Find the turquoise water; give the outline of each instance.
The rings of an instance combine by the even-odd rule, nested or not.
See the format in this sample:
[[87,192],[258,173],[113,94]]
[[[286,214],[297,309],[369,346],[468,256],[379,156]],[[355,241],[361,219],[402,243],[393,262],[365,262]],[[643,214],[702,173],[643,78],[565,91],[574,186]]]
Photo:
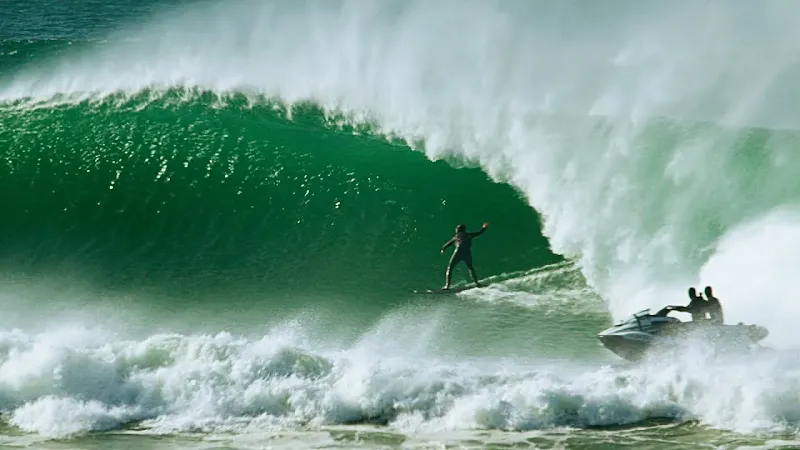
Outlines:
[[[696,448],[794,448],[800,407],[793,321],[798,237],[795,110],[792,100],[793,4],[773,2],[758,7],[711,2],[666,8],[658,2],[609,2],[598,8],[575,2],[177,2],[106,2],[102,4],[11,2],[0,26],[0,302],[0,403],[3,445],[42,448],[152,448],[377,447]],[[768,352],[713,359],[700,347],[632,366],[599,345],[596,333],[637,309],[681,302],[687,286],[713,284],[731,324],[742,321],[769,327]],[[447,296],[416,295],[412,291],[442,286],[447,258],[437,251],[460,222],[475,230],[485,221],[492,225],[473,245],[477,272],[492,286]],[[458,286],[469,282],[463,266],[454,275]]]

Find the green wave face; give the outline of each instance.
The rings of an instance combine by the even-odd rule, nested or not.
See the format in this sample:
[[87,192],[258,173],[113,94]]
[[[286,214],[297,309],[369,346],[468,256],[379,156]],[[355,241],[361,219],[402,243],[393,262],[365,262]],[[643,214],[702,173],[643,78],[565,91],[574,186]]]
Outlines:
[[[188,295],[213,289],[257,290],[264,293],[368,292],[377,297],[396,298],[400,292],[441,286],[447,258],[438,251],[460,222],[475,230],[486,220],[493,225],[474,247],[476,269],[483,276],[536,267],[556,260],[540,232],[537,214],[507,185],[493,183],[479,169],[456,169],[445,163],[433,163],[407,146],[326,125],[323,113],[311,106],[294,108],[292,121],[274,104],[251,105],[242,98],[219,99],[210,95],[173,91],[152,101],[145,92],[132,98],[37,108],[5,105],[2,117],[0,196],[5,218],[0,223],[0,233],[9,237],[2,244],[3,262],[8,269],[29,271],[74,270],[110,287],[148,286]],[[466,279],[466,270],[460,269],[455,280]]]

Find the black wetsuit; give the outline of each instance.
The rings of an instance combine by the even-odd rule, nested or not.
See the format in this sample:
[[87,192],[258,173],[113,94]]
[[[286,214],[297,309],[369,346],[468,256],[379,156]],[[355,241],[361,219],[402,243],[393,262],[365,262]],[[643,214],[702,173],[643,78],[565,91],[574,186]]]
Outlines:
[[485,232],[485,227],[479,231],[475,232],[459,232],[442,247],[442,252],[455,243],[455,250],[450,259],[446,272],[446,282],[445,289],[450,286],[452,274],[452,270],[458,263],[463,261],[466,265],[474,282],[479,285],[478,280],[473,265],[471,251],[471,242],[473,238],[482,234]]
[[676,311],[690,313],[692,317],[692,322],[702,321],[706,320],[705,314],[707,310],[708,306],[708,302],[704,299],[699,296],[691,299],[689,305],[685,306],[677,306],[672,309]]
[[707,303],[707,310],[709,314],[710,320],[713,324],[720,325],[724,324],[723,312],[721,305],[719,301],[716,297],[709,296]]

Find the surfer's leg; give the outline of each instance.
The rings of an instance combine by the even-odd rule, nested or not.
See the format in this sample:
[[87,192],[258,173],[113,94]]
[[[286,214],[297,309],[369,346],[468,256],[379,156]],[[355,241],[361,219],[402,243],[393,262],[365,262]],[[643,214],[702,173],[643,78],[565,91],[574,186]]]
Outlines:
[[478,280],[472,261],[471,253],[467,255],[465,255],[464,260],[465,264],[466,264],[469,271],[471,277],[477,287],[481,287],[481,285]]
[[449,289],[451,283],[452,275],[452,271],[455,266],[459,263],[461,259],[461,255],[458,254],[458,252],[454,252],[449,261],[446,271],[446,283],[443,289]]

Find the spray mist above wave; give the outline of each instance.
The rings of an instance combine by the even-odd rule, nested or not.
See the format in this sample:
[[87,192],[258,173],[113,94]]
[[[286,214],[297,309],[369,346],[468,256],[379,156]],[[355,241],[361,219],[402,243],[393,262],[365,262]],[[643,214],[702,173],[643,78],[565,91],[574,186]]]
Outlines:
[[[52,95],[133,91],[155,86],[194,86],[219,91],[233,90],[280,98],[289,103],[310,99],[333,111],[343,112],[355,121],[374,120],[386,131],[422,141],[430,159],[453,156],[477,162],[494,178],[517,185],[541,214],[554,251],[579,260],[591,284],[609,300],[613,314],[622,315],[639,306],[654,306],[680,299],[687,284],[697,282],[701,268],[713,253],[713,244],[741,222],[796,199],[800,192],[793,178],[800,166],[792,157],[797,136],[744,126],[784,127],[798,123],[796,93],[785,89],[795,70],[800,32],[791,21],[798,7],[790,2],[744,5],[720,1],[671,3],[618,1],[590,7],[578,2],[529,3],[433,2],[242,2],[224,2],[163,18],[140,31],[140,38],[61,60],[46,70],[37,68],[17,73],[0,91],[0,99],[46,98]],[[729,319],[735,322],[760,306],[746,300],[725,303]],[[737,288],[737,280],[722,273],[701,281],[714,284],[721,298]]]

